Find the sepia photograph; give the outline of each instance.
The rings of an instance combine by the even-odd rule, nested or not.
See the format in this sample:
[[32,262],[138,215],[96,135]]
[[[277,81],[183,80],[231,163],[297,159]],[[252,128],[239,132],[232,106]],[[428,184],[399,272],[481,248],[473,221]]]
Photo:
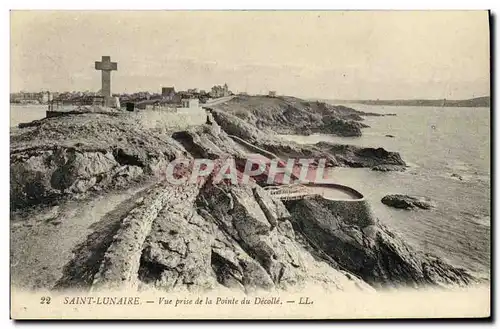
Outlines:
[[490,95],[490,12],[486,10],[438,11],[399,11],[271,10],[267,11],[83,10],[11,10],[10,17],[10,316],[14,319],[354,319],[490,318],[491,314],[491,207],[492,115]]

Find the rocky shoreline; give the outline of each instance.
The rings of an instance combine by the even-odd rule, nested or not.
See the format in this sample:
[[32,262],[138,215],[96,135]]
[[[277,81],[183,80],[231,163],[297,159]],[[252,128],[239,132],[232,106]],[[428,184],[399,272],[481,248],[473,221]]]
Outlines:
[[[180,157],[216,159],[231,156],[237,161],[244,160],[249,152],[248,146],[230,137],[235,136],[263,150],[284,158],[296,157],[325,158],[330,166],[402,169],[406,165],[398,153],[377,149],[325,143],[307,146],[281,140],[269,133],[275,123],[274,133],[284,131],[305,132],[326,128],[328,132],[346,135],[361,133],[363,112],[290,98],[240,97],[210,109],[214,122],[180,131],[145,128],[128,119],[127,114],[90,113],[44,119],[13,131],[11,135],[11,221],[16,224],[11,230],[12,239],[16,239],[12,253],[18,264],[11,268],[13,275],[27,271],[19,249],[36,242],[29,240],[32,234],[46,234],[47,238],[60,239],[56,231],[64,228],[67,221],[64,214],[55,214],[56,226],[43,219],[41,214],[73,200],[84,205],[97,197],[105,198],[114,191],[148,183],[149,187],[125,200],[128,208],[107,210],[102,218],[93,218],[99,230],[92,233],[82,232],[65,252],[73,254],[70,261],[57,265],[63,276],[29,283],[29,288],[39,287],[96,289],[128,286],[140,289],[151,287],[169,291],[197,291],[223,287],[249,292],[260,289],[284,289],[316,284],[327,290],[371,290],[383,287],[408,287],[468,285],[478,281],[472,275],[433,256],[416,252],[402,239],[374,218],[367,203],[340,203],[318,198],[283,202],[275,199],[254,180],[249,185],[211,184],[174,186],[160,180],[168,162]],[[40,262],[37,266],[57,266]],[[303,126],[293,127],[302,119]],[[268,109],[268,117],[261,113]]]
[[320,133],[331,134],[344,137],[354,137],[362,135],[362,129],[369,126],[362,122],[365,116],[383,116],[382,114],[370,113],[360,111],[347,107],[339,105],[335,106],[323,102],[313,101],[307,101],[293,97],[286,96],[282,97],[250,96],[239,96],[227,102],[214,106],[214,108],[237,117],[265,132],[269,132],[281,134],[288,134],[309,135],[313,133]]

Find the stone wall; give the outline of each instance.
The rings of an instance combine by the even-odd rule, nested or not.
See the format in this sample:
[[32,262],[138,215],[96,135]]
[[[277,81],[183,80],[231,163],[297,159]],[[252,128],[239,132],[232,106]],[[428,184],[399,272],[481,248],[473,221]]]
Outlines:
[[196,126],[205,124],[207,117],[206,111],[202,108],[178,108],[176,112],[169,111],[165,111],[161,109],[148,110],[144,110],[131,113],[126,113],[126,115],[130,115],[133,119],[137,120],[140,124],[146,128],[151,129],[157,128],[164,129],[176,129],[183,130],[191,126]]

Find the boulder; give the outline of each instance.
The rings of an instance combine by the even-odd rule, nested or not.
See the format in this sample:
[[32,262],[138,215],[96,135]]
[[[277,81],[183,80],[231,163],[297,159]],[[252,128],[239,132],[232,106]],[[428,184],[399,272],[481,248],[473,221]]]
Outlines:
[[319,198],[287,202],[287,207],[292,216],[291,220],[297,237],[303,237],[319,255],[326,255],[327,259],[333,260],[350,273],[360,276],[363,280],[376,287],[425,287],[429,285],[452,286],[464,286],[477,281],[474,277],[464,269],[457,268],[434,256],[416,251],[400,237],[392,232],[374,217],[365,201],[357,202],[344,202],[345,211],[338,211],[340,203]]
[[410,196],[406,195],[398,194],[394,194],[390,195],[387,195],[382,198],[381,202],[388,206],[400,209],[408,209],[406,210],[418,208],[423,209],[429,209],[433,207],[433,205],[427,198]]

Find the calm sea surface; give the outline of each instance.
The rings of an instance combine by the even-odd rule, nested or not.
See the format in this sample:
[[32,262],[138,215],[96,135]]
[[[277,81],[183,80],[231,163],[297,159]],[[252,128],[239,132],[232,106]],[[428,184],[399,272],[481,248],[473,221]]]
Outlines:
[[44,118],[46,114],[47,105],[12,105],[11,103],[10,110],[10,127],[17,127],[18,123],[23,123],[30,122],[34,120],[38,120]]
[[[490,256],[490,108],[390,107],[346,104],[359,110],[381,113],[396,113],[398,116],[376,117],[366,117],[365,121],[370,127],[363,130],[363,136],[358,138],[345,138],[322,135],[283,137],[302,143],[312,143],[326,141],[364,146],[379,147],[398,152],[411,167],[405,172],[377,172],[367,169],[335,168],[332,173],[333,178],[339,182],[353,187],[362,192],[369,201],[376,216],[420,250],[435,254],[458,266],[464,267],[483,276],[489,276]],[[399,193],[430,197],[438,206],[432,210],[407,211],[390,208],[380,202],[381,197],[391,193]],[[29,105],[25,106],[11,106],[10,126],[14,127],[21,122],[27,122],[45,117],[46,106]],[[460,175],[463,179],[454,178],[452,174]],[[384,137],[390,133],[394,138]]]
[[[389,107],[347,104],[347,106],[363,111],[381,113],[396,113],[398,116],[374,117],[366,117],[365,121],[370,127],[363,130],[363,136],[358,138],[345,138],[326,135],[296,136],[281,136],[302,143],[314,143],[320,141],[325,141],[374,147],[383,147],[387,150],[399,152],[404,160],[411,166],[406,172],[377,172],[367,169],[335,168],[330,176],[338,182],[355,188],[362,192],[369,201],[376,216],[420,250],[443,257],[455,265],[463,267],[483,276],[489,276],[490,256],[490,108]],[[413,211],[399,210],[385,206],[380,201],[383,196],[391,193],[399,193],[430,197],[437,205],[436,209]],[[452,174],[460,175],[462,180],[452,176]],[[393,134],[394,138],[385,137]]]

